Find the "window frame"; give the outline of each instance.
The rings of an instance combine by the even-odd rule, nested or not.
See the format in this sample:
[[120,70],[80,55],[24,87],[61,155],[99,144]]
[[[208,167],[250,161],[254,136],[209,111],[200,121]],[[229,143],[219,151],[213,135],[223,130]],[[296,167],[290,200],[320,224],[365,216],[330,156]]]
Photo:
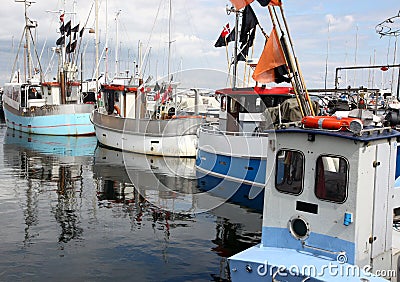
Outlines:
[[[345,156],[330,154],[320,154],[316,159],[315,163],[315,167],[314,188],[314,194],[317,199],[322,201],[329,202],[337,204],[342,204],[346,202],[348,197],[349,178],[350,164],[347,158],[343,157]],[[318,160],[323,157],[326,157],[337,158],[344,160],[346,164],[346,168],[345,187],[345,195],[343,200],[341,201],[336,201],[329,199],[320,198],[316,193],[317,189],[318,181]]]
[[[302,194],[304,190],[304,186],[305,166],[305,156],[303,152],[299,150],[286,148],[282,148],[278,150],[278,151],[275,158],[275,167],[276,165],[275,174],[275,180],[274,185],[276,190],[281,193],[296,196],[298,196]],[[278,170],[278,161],[279,153],[282,151],[299,153],[301,155],[302,159],[302,163],[301,180],[301,188],[299,192],[297,193],[290,192],[279,189],[278,186],[282,186],[277,184]]]

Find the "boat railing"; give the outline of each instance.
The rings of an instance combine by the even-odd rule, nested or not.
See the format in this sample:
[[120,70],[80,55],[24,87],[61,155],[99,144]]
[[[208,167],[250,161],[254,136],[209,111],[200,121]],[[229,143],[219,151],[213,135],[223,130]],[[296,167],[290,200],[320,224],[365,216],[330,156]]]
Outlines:
[[43,105],[33,106],[33,105],[28,108],[25,108],[25,115],[28,116],[50,115],[69,114],[71,113],[80,114],[90,113],[93,109],[94,108],[93,104],[71,104],[53,105],[45,104]]
[[218,122],[211,122],[213,123],[209,123],[201,125],[199,130],[204,133],[218,135],[238,136],[249,137],[268,137],[269,134],[265,132],[260,132],[257,128],[253,131],[247,132],[237,132],[220,130],[218,127]]
[[110,130],[123,132],[129,134],[145,134],[149,136],[165,136],[163,137],[182,135],[180,136],[188,135],[192,135],[196,134],[198,127],[204,122],[204,118],[200,117],[186,118],[178,118],[162,120],[144,119],[122,118],[115,115],[111,115],[103,114],[94,110],[92,118],[94,124],[101,127],[110,129]]

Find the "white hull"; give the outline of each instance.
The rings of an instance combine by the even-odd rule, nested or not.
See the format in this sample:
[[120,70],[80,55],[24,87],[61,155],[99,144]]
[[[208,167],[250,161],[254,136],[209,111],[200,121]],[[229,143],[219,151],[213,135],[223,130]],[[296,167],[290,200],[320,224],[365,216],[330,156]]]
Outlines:
[[95,127],[96,136],[99,142],[105,146],[125,151],[137,153],[162,156],[185,157],[196,157],[197,137],[196,132],[199,125],[203,122],[204,118],[186,118],[166,120],[158,120],[134,119],[124,118],[117,116],[104,114],[94,110],[91,119]]

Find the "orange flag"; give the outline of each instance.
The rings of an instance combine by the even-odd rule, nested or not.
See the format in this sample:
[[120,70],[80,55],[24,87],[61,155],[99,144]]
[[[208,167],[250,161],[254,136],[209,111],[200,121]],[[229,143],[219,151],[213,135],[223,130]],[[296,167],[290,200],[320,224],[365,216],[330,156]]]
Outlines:
[[274,69],[279,66],[287,64],[286,63],[283,51],[281,47],[279,39],[275,28],[274,27],[267,42],[262,53],[258,63],[252,76],[254,80],[258,82],[263,83],[275,82],[275,73]]
[[[239,10],[255,1],[253,0],[230,0],[236,10]],[[257,0],[260,4],[260,5],[264,7],[268,5],[273,6],[281,6],[281,0]]]
[[281,6],[282,2],[281,4],[281,0],[271,0],[269,4],[269,5],[274,6]]
[[233,5],[237,11],[238,10],[239,10],[243,8],[253,2],[255,0],[230,0]]

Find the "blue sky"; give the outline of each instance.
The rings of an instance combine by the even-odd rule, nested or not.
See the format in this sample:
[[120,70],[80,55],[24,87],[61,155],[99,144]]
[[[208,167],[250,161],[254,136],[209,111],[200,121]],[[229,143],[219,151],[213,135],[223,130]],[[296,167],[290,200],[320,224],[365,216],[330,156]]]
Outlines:
[[[283,6],[293,40],[295,50],[308,88],[324,88],[326,65],[328,70],[327,75],[327,87],[333,87],[335,68],[354,65],[369,65],[373,60],[377,64],[393,64],[394,60],[396,38],[380,37],[374,29],[377,24],[399,13],[400,4],[398,0],[369,1],[283,0]],[[215,48],[214,44],[225,24],[234,25],[234,17],[226,14],[225,7],[231,3],[227,0],[172,0],[172,48],[171,71],[201,69],[195,76],[199,87],[224,87],[226,83],[227,62],[225,48]],[[102,50],[105,44],[106,25],[108,27],[108,69],[110,73],[114,71],[115,49],[119,45],[120,70],[128,69],[132,72],[133,62],[137,60],[139,39],[142,43],[143,50],[151,50],[146,61],[146,73],[159,77],[166,75],[167,37],[168,0],[125,1],[121,0],[100,0],[100,46]],[[37,0],[28,11],[31,18],[38,21],[37,37],[38,52],[42,54],[42,66],[46,70],[51,53],[51,48],[57,38],[58,14],[45,12],[62,10],[73,11],[73,2],[77,3],[75,21],[82,23],[89,17],[88,26],[94,27],[94,13],[88,14],[93,1],[47,0]],[[17,47],[23,28],[23,4],[7,0],[8,4],[3,6],[0,12],[0,23],[3,27],[0,31],[0,83],[2,84],[9,79]],[[393,78],[397,81],[397,73],[390,70],[384,73],[380,71],[370,72],[364,71],[356,74],[352,71],[342,75],[341,86],[350,85],[355,87],[364,86],[371,87],[372,79],[376,87],[390,87]],[[85,77],[91,77],[94,69],[94,36],[87,33],[84,37],[82,46],[86,46],[85,61]],[[252,5],[265,31],[270,34],[271,24],[267,10],[254,1]],[[264,40],[258,31],[253,57],[260,57]],[[116,45],[116,26],[114,18],[119,9],[119,39]],[[399,45],[396,54],[396,64],[400,60]],[[105,72],[105,60],[103,58],[100,71]],[[106,22],[106,5],[108,9],[108,26]],[[233,43],[228,48],[231,55]],[[22,60],[18,66],[23,67]]]

